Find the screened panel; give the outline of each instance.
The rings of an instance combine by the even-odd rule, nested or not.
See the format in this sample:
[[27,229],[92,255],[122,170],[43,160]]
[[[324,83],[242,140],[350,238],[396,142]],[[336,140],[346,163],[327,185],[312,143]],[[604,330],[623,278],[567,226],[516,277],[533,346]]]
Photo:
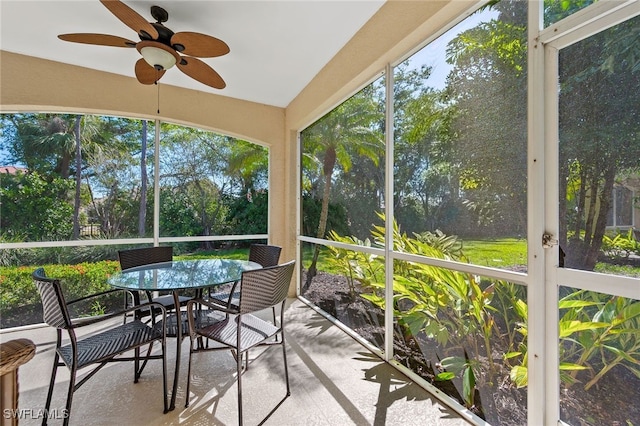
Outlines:
[[411,262],[394,261],[394,359],[406,366],[491,424],[527,424],[526,372],[526,329],[527,309],[526,288],[517,284]]
[[559,323],[559,355],[560,395],[566,402],[560,401],[561,420],[575,426],[584,424],[584,419],[589,419],[589,424],[640,424],[640,410],[637,403],[640,399],[640,378],[638,366],[640,361],[640,300],[626,298],[560,286]]
[[579,11],[596,2],[598,0],[544,0],[544,26],[547,27]]
[[422,235],[424,239],[434,240],[455,239],[460,246],[473,248],[466,253],[466,261],[483,266],[491,266],[514,270],[526,270],[527,199],[527,50],[526,45],[527,1],[503,1],[479,10],[435,40],[394,69],[394,214],[402,233]]
[[[43,267],[48,277],[60,279],[65,298],[69,301],[110,289],[107,278],[121,269],[117,260],[117,246],[86,246],[84,247],[61,247],[26,249],[4,249],[0,251],[0,329],[43,323],[42,302],[32,278],[33,271],[38,267]],[[124,301],[122,294],[101,297],[85,302],[75,304],[71,313],[73,317],[96,315],[117,311],[123,307]]]
[[330,239],[332,232],[339,236],[350,236],[360,240],[367,239],[374,223],[380,224],[379,215],[384,209],[384,79],[380,78],[360,91],[305,130],[301,132],[302,156],[302,235]]
[[141,147],[153,142],[153,124],[144,121],[114,117],[89,115],[24,113],[2,115],[2,133],[0,151],[2,155],[0,199],[2,210],[0,217],[0,228],[4,239],[14,242],[60,241],[87,239],[126,238],[149,235],[152,227],[145,223],[139,228],[142,182],[141,165],[144,160],[153,163],[153,156],[143,159]]
[[160,138],[160,237],[185,236],[201,236],[267,234],[268,204],[268,150],[258,145],[208,131],[171,124],[162,123]]
[[[43,267],[49,277],[60,279],[65,297],[71,300],[111,289],[107,281],[109,277],[121,269],[118,259],[118,251],[152,246],[152,244],[128,244],[124,245],[98,245],[75,247],[57,247],[26,249],[2,249],[0,253],[0,329],[43,323],[41,301],[31,275],[37,267]],[[248,259],[249,247],[214,250],[216,252],[199,250],[202,246],[213,245],[214,241],[200,242],[162,243],[173,247],[173,258],[179,260],[211,258],[222,258],[244,260]],[[119,293],[75,304],[73,316],[85,316],[98,315],[119,310],[124,306],[123,294]]]
[[633,194],[640,190],[640,139],[638,135],[640,116],[640,81],[635,63],[635,41],[628,36],[640,26],[640,16],[631,19],[560,50],[559,55],[559,198],[560,246],[565,254],[564,266],[572,269],[593,270],[614,274],[640,276],[640,245],[632,227],[640,227],[640,206]]
[[[304,243],[302,247],[302,258],[301,295],[350,328],[370,343],[380,348],[384,347],[384,258],[356,251]],[[317,258],[317,269],[310,271],[310,266],[315,255]]]

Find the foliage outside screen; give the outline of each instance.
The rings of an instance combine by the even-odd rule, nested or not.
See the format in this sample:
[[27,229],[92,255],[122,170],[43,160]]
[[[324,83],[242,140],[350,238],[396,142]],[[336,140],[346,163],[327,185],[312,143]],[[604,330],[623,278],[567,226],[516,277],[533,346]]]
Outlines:
[[[0,190],[2,213],[0,220],[2,239],[13,242],[144,237],[152,237],[154,196],[154,123],[115,117],[59,114],[5,114],[1,116],[2,134],[0,149],[4,164],[19,167],[17,173],[3,173]],[[163,123],[161,128],[160,157],[160,236],[184,236],[267,233],[268,150],[260,146],[207,131]]]

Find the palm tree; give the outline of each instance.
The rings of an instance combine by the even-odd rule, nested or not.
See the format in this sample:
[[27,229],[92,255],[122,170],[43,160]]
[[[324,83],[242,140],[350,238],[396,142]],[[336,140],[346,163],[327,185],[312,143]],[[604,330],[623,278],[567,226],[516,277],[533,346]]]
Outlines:
[[227,175],[235,177],[241,184],[243,193],[256,189],[256,187],[266,187],[268,170],[268,156],[265,148],[256,144],[241,140],[236,140],[227,136],[225,139],[228,144],[230,150],[226,172]]
[[[384,120],[378,104],[374,96],[376,92],[371,84],[339,106],[312,126],[303,132],[303,152],[315,159],[317,164],[322,164],[322,175],[324,180],[322,196],[322,205],[316,238],[324,238],[326,230],[333,176],[337,165],[341,167],[344,173],[348,173],[352,164],[352,156],[363,156],[369,158],[377,165],[384,152],[384,142],[378,125]],[[317,261],[319,253],[319,247],[314,245],[314,252],[312,262],[307,273],[307,286],[316,274]]]

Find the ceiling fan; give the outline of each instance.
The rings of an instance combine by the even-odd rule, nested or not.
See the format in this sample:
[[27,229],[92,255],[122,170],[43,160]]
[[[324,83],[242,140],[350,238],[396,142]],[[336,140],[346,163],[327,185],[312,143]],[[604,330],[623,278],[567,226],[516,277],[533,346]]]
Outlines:
[[129,48],[136,48],[143,57],[135,63],[135,76],[141,84],[154,84],[164,75],[165,71],[175,65],[186,75],[204,84],[217,89],[222,89],[227,85],[220,75],[208,65],[197,58],[202,57],[206,58],[226,55],[230,50],[227,44],[223,41],[211,36],[195,32],[174,32],[162,24],[168,20],[168,12],[159,6],[151,6],[151,15],[157,22],[147,22],[145,18],[119,0],[99,0],[103,5],[122,22],[138,34],[140,41],[136,42],[120,37],[111,35],[87,33],[62,34],[57,37],[65,41],[88,44]]

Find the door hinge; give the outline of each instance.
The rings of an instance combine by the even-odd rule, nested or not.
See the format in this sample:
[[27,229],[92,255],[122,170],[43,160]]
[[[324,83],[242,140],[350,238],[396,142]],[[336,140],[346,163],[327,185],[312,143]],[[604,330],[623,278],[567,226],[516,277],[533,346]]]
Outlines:
[[558,240],[554,238],[551,234],[545,233],[542,236],[542,244],[543,248],[550,248],[555,245],[558,245]]

